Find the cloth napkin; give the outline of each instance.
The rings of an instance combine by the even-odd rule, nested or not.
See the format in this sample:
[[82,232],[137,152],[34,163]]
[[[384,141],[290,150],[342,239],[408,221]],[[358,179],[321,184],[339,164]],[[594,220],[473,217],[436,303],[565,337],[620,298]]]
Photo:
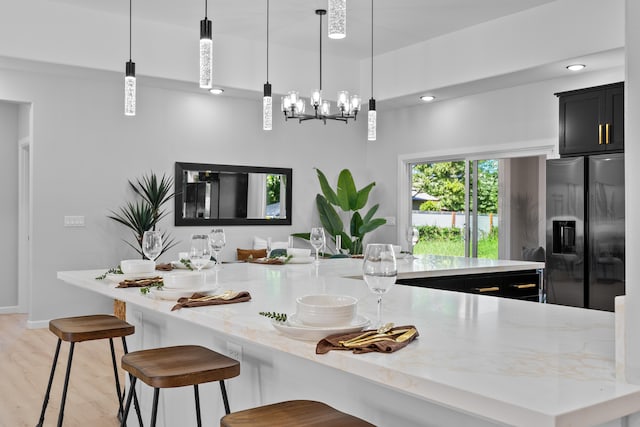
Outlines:
[[[404,342],[380,341],[360,347],[345,347],[339,344],[339,341],[344,341],[358,336],[372,330],[366,330],[344,334],[336,334],[325,337],[317,343],[316,350],[316,354],[324,354],[332,350],[349,350],[356,354],[375,352],[391,353],[399,350],[407,346],[412,341],[419,336],[417,329],[414,336]],[[411,325],[405,326],[396,326],[388,332],[393,332],[393,330],[415,328],[415,327]]]
[[161,263],[156,265],[156,270],[161,271],[172,271],[174,267],[173,267],[171,263]]
[[191,297],[182,297],[177,300],[177,304],[173,307],[171,311],[177,310],[186,307],[196,307],[213,305],[217,305],[237,303],[249,301],[251,300],[251,294],[247,291],[241,291],[232,299],[228,300],[216,299],[204,301],[190,301],[193,299],[199,298],[207,296],[207,294],[198,293],[194,293]]
[[156,277],[136,279],[126,279],[120,282],[117,288],[141,287],[145,287],[158,282],[162,282],[162,276],[156,276]]

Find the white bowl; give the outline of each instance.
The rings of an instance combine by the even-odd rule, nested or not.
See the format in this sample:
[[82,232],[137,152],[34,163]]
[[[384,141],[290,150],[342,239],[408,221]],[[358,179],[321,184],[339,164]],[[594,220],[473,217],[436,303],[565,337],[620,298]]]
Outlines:
[[297,308],[296,317],[303,323],[310,326],[337,326],[350,324],[355,316],[358,300],[352,296],[340,295],[308,295],[297,298]]
[[307,248],[287,248],[287,255],[292,257],[295,258],[302,258],[309,257],[311,253],[311,250]]
[[122,260],[120,263],[120,268],[124,274],[136,274],[153,273],[156,267],[156,263],[150,260],[134,259],[129,259],[127,260]]
[[181,272],[179,273],[164,274],[163,279],[164,287],[168,289],[187,289],[194,290],[199,288],[204,285],[204,274],[197,272]]

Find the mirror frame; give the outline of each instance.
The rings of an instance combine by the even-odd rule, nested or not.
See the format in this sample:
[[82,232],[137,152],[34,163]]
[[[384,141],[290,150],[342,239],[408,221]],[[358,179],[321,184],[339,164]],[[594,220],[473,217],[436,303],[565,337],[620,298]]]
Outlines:
[[[200,226],[223,225],[292,225],[292,168],[287,168],[265,167],[210,164],[175,162],[175,168],[174,225],[177,226]],[[287,217],[283,219],[277,218],[272,219],[262,218],[184,218],[182,209],[183,205],[183,196],[182,192],[184,171],[217,171],[232,172],[276,174],[285,175],[286,179],[286,207]]]

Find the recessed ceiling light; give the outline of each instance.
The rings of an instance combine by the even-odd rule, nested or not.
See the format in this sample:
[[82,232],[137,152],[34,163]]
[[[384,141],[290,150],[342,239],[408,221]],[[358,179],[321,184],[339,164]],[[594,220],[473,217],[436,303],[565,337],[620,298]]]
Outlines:
[[223,93],[224,91],[224,89],[220,88],[213,88],[209,90],[210,93],[215,95],[219,95]]
[[568,65],[566,68],[571,71],[579,71],[585,68],[586,66],[583,64],[570,64],[572,65]]
[[431,95],[424,95],[420,97],[420,101],[421,100],[425,102],[430,102],[436,99],[435,98],[435,97]]

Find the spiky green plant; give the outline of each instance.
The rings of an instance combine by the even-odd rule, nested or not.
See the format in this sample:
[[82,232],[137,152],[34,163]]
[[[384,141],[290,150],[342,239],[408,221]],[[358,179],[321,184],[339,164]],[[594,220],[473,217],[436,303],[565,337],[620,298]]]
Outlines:
[[[130,229],[133,233],[137,245],[124,241],[145,259],[142,249],[142,240],[145,230],[155,230],[159,221],[168,214],[162,207],[174,197],[173,188],[173,179],[164,175],[159,180],[153,172],[133,182],[128,181],[132,189],[140,199],[134,202],[129,202],[117,212],[112,211],[108,217]],[[178,243],[166,232],[162,232],[163,247],[160,256]]]

